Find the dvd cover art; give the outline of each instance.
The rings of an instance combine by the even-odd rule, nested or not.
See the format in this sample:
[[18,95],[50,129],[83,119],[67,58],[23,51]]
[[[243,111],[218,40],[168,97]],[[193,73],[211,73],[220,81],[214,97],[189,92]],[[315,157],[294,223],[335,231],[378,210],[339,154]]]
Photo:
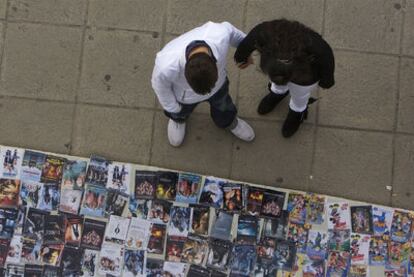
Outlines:
[[223,186],[226,182],[225,180],[218,178],[210,176],[209,176],[205,178],[203,189],[202,189],[200,197],[199,202],[201,205],[205,205],[216,208],[222,208],[223,206]]
[[389,277],[406,277],[407,275],[407,273],[406,268],[392,269],[388,269],[386,268],[384,272],[384,276]]
[[96,186],[105,187],[108,181],[108,176],[109,166],[111,162],[102,157],[92,155],[90,159],[89,164],[87,169],[86,180],[85,180],[87,184],[96,185]]
[[164,262],[163,271],[163,276],[170,277],[183,277],[187,276],[185,274],[187,266],[185,263],[169,262]]
[[250,215],[256,216],[260,215],[262,204],[264,194],[263,189],[257,188],[250,186],[248,188],[246,204],[246,212]]
[[166,236],[166,225],[162,224],[158,224],[154,223],[151,227],[151,234],[149,240],[148,246],[147,247],[148,253],[159,254],[163,254],[164,252],[164,244]]
[[343,203],[333,203],[329,204],[327,212],[328,218],[328,229],[342,230],[351,229],[351,225],[350,212],[349,204],[347,203],[341,202]]
[[59,208],[59,211],[72,214],[78,214],[78,213],[82,198],[82,190],[63,189],[62,188],[61,193]]
[[64,246],[63,244],[43,244],[40,251],[40,258],[42,263],[47,265],[54,266],[58,266],[60,262],[61,256]]
[[170,212],[172,204],[171,202],[156,199],[152,201],[150,210],[149,211],[148,215],[148,219],[155,223],[168,223],[170,219]]
[[350,230],[328,230],[328,236],[329,238],[328,243],[328,247],[330,251],[350,251]]
[[352,232],[356,233],[367,234],[372,234],[373,232],[372,221],[372,206],[352,206],[351,209],[351,214]]
[[84,228],[82,233],[81,246],[84,248],[95,250],[100,250],[103,240],[105,231],[106,223],[101,221],[89,219],[87,217],[84,221]]
[[63,274],[63,276],[80,276],[81,274],[82,260],[83,254],[81,249],[69,246],[67,246],[63,249],[60,267]]
[[411,230],[412,220],[409,214],[408,213],[396,210],[394,213],[391,228],[391,240],[398,242],[402,242],[403,243],[408,241],[411,237]]
[[339,252],[333,251],[329,253],[327,265],[327,277],[347,277],[350,265],[350,254],[347,252],[340,251],[342,252]]
[[25,181],[24,180],[21,184],[20,195],[21,203],[23,206],[35,208],[37,207],[39,200],[40,190],[42,186],[42,184],[37,182]]
[[24,225],[23,234],[24,237],[29,238],[35,240],[42,240],[44,233],[45,222],[45,218],[48,213],[48,212],[36,209],[30,208],[27,214]]
[[134,250],[126,249],[125,252],[124,256],[123,271],[123,275],[121,276],[128,277],[141,277],[145,276],[146,251],[142,250]]
[[411,245],[409,242],[403,243],[392,241],[391,240],[388,244],[388,261],[386,264],[386,268],[398,269],[402,267],[407,267],[409,263],[410,253],[411,249]]
[[264,237],[267,237],[281,239],[286,239],[287,234],[288,230],[288,212],[284,210],[279,218],[275,218],[273,219],[269,218],[264,220],[264,225],[262,231]]
[[153,199],[155,196],[155,192],[158,181],[158,177],[157,172],[153,171],[146,171],[136,170],[135,175],[135,198],[138,199]]
[[231,242],[223,240],[217,239],[210,239],[209,246],[209,250],[206,263],[207,267],[212,268],[218,270],[222,272],[227,272],[230,260],[232,248],[233,246]]
[[55,266],[45,265],[43,267],[42,277],[54,277],[59,275],[59,267]]
[[351,234],[351,264],[354,265],[368,265],[369,259],[370,235],[352,233],[354,234]]
[[42,183],[56,183],[60,184],[62,179],[63,169],[66,162],[66,159],[61,157],[51,156],[53,155],[47,155],[44,163],[42,167],[41,180]]
[[44,243],[49,244],[60,244],[64,242],[64,234],[65,228],[64,223],[65,223],[63,215],[49,215],[49,214],[45,216],[45,230],[43,240]]
[[14,229],[14,234],[19,234],[20,236],[23,232],[23,229],[26,217],[26,214],[27,208],[21,205],[20,205],[17,210],[18,210],[18,214],[16,222]]
[[37,207],[39,209],[47,211],[54,211],[58,210],[60,198],[60,192],[59,185],[54,183],[46,183],[41,186],[39,193],[39,199]]
[[99,251],[95,250],[85,249],[83,255],[82,262],[82,266],[81,268],[83,275],[81,276],[86,277],[93,277],[97,271],[98,261]]
[[117,276],[121,276],[124,251],[123,246],[107,242],[105,242],[102,246],[99,257],[99,262],[98,273],[104,275]]
[[188,234],[190,226],[190,222],[191,208],[187,207],[172,206],[170,213],[170,218],[168,230],[168,235],[173,236],[181,236],[186,237]]
[[83,229],[84,228],[83,221],[83,217],[75,215],[71,215],[67,214],[65,218],[65,222],[64,239],[66,245],[70,245],[75,247],[79,246],[81,241]]
[[184,237],[170,236],[169,235],[167,239],[166,250],[166,259],[167,261],[176,262],[180,262],[183,251],[184,245],[186,238]]
[[111,215],[109,219],[109,223],[107,225],[105,235],[105,241],[113,242],[114,243],[119,244],[123,244],[126,239],[130,222],[130,219],[128,218],[112,215]]
[[373,231],[375,236],[385,236],[389,237],[391,228],[392,220],[393,216],[392,209],[390,209],[379,207],[374,206],[372,210]]
[[130,213],[132,217],[135,217],[143,219],[147,219],[148,213],[152,204],[152,200],[142,199],[136,199],[131,196],[129,202],[128,208]]
[[282,212],[285,199],[285,193],[283,192],[268,190],[267,189],[264,193],[263,197],[261,213],[261,216],[273,218],[278,218],[280,217]]
[[308,235],[309,228],[310,226],[305,224],[303,225],[301,224],[289,223],[288,227],[288,231],[287,240],[291,241],[295,243],[297,247],[297,252],[302,253],[306,251],[306,247]]
[[290,271],[292,272],[295,261],[296,256],[296,252],[297,252],[295,244],[293,242],[284,240],[277,240],[276,243],[275,251],[273,254],[272,262],[274,267],[279,270]]
[[288,197],[288,201],[287,210],[289,213],[289,221],[295,223],[300,224],[304,224],[306,220],[306,197],[304,194],[300,193],[289,193]]
[[225,212],[220,211],[217,216],[215,222],[213,225],[211,232],[210,237],[229,241],[231,238],[231,231],[233,219],[233,215]]
[[41,153],[28,150],[26,150],[23,157],[22,164],[21,180],[28,181],[40,182],[42,171],[42,169],[46,159],[46,154]]
[[325,204],[326,200],[325,196],[309,193],[307,194],[306,209],[306,223],[314,225],[316,224],[319,225],[324,223],[325,213]]
[[39,265],[31,264],[26,264],[24,267],[24,276],[37,277],[42,277],[43,271],[43,266]]
[[131,165],[129,164],[120,163],[116,162],[112,162],[109,166],[108,171],[109,177],[107,181],[106,188],[116,190],[122,193],[129,195],[130,181]]
[[190,231],[195,234],[203,236],[207,236],[208,235],[209,227],[210,213],[210,209],[209,207],[197,206],[192,206],[191,211],[191,227]]
[[128,197],[127,195],[111,189],[107,192],[107,198],[106,202],[105,213],[106,217],[110,216],[111,215],[122,216],[128,201]]
[[254,276],[262,277],[275,276],[277,271],[276,267],[272,264],[273,255],[275,251],[276,247],[276,239],[270,238],[262,238],[256,249],[257,256],[255,268],[254,272]]
[[105,212],[107,193],[106,189],[98,186],[88,185],[85,190],[83,199],[81,205],[80,214],[89,216],[98,217],[103,217]]
[[309,230],[308,239],[306,250],[306,253],[311,259],[316,260],[322,260],[326,259],[327,255],[328,239],[328,235],[326,232],[317,230],[311,230],[313,229]]
[[0,268],[3,268],[5,264],[8,255],[8,251],[9,247],[11,241],[8,239],[0,239]]
[[188,173],[181,173],[180,172],[179,177],[177,184],[176,195],[175,201],[184,203],[188,203],[193,204],[197,203],[198,198],[201,185],[202,178],[200,175]]
[[83,160],[67,160],[63,168],[61,187],[64,189],[82,190],[84,186],[86,177],[86,174],[87,162]]
[[158,182],[156,188],[156,198],[159,199],[174,201],[176,197],[176,188],[178,180],[178,173],[174,172],[166,171],[159,171],[158,174]]
[[126,240],[125,245],[129,248],[141,250],[146,250],[151,232],[151,222],[148,221],[144,219],[136,218],[131,218]]
[[365,265],[351,265],[350,268],[348,275],[348,277],[365,277],[369,276],[368,271],[368,267]]
[[409,274],[413,275],[414,273],[414,241],[412,241],[411,244],[411,250],[409,258],[408,269],[408,274]]
[[18,264],[21,262],[22,248],[23,246],[22,241],[23,237],[19,235],[15,235],[11,240],[8,251],[6,261],[7,264]]
[[19,203],[19,202],[20,180],[6,179],[0,179],[0,207],[17,207]]
[[187,275],[187,277],[198,277],[211,276],[211,271],[208,269],[200,266],[194,265],[190,265]]
[[325,277],[325,260],[313,260],[309,258],[309,257],[305,255],[304,263],[302,269],[302,276],[305,277]]
[[374,236],[372,237],[371,237],[369,253],[369,264],[375,266],[384,266],[386,262],[388,259],[388,241],[386,240],[381,236]]
[[162,260],[150,258],[147,258],[146,267],[146,276],[149,277],[159,277],[163,275],[163,269],[164,261]]
[[0,238],[3,239],[11,239],[13,236],[17,224],[18,216],[18,211],[17,209],[9,208],[0,208]]
[[248,215],[240,215],[238,219],[237,234],[237,243],[242,244],[246,244],[253,245],[256,243],[258,226],[258,221],[256,217]]
[[22,248],[21,261],[22,263],[31,264],[36,264],[40,263],[41,240],[23,239],[22,244]]
[[224,198],[223,207],[226,210],[230,212],[237,212],[242,211],[244,207],[243,198],[243,186],[242,184],[230,183],[227,183],[223,184],[223,194]]
[[182,262],[190,263],[191,264],[202,265],[207,254],[208,250],[208,246],[207,241],[203,238],[199,236],[193,235],[189,235],[183,246],[182,258]]
[[2,165],[0,168],[0,178],[11,179],[20,179],[21,168],[22,164],[22,160],[24,151],[23,149],[8,147],[1,147],[0,150],[0,157],[2,161]]
[[256,260],[256,251],[254,246],[250,245],[234,245],[232,251],[230,268],[231,270],[231,275],[235,275],[248,276],[253,272]]

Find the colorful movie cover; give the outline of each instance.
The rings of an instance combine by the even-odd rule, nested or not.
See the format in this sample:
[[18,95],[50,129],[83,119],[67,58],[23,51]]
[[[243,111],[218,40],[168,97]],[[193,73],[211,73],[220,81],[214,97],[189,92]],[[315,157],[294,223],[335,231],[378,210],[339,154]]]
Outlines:
[[210,176],[209,176],[205,178],[204,183],[203,189],[202,189],[199,201],[200,204],[210,206],[216,208],[222,208],[223,206],[223,186],[226,182],[225,180],[218,178]]
[[128,218],[112,215],[111,215],[109,219],[109,222],[106,228],[105,237],[105,241],[114,242],[112,243],[120,244],[124,245],[123,244],[126,239],[129,226],[130,222],[130,219]]
[[174,201],[176,197],[176,188],[178,180],[178,173],[174,172],[166,171],[159,171],[158,174],[158,183],[156,187],[156,193],[155,195],[157,199],[160,199]]
[[254,245],[256,242],[258,226],[258,222],[257,217],[252,216],[248,215],[240,215],[238,219],[237,234],[237,243],[240,244],[245,244]]
[[26,264],[24,268],[24,276],[37,277],[41,277],[43,272],[43,266],[39,265],[31,264]]
[[368,234],[372,234],[373,232],[372,221],[372,206],[352,206],[351,209],[351,215],[352,231],[355,233]]
[[71,215],[67,214],[65,218],[65,224],[64,236],[65,244],[70,246],[79,247],[79,246],[81,242],[82,234],[84,227],[83,221],[83,217],[75,215]]
[[347,277],[350,265],[350,254],[347,252],[341,252],[333,251],[329,253],[327,264],[327,277],[340,277]]
[[378,207],[374,206],[372,209],[373,230],[375,236],[385,236],[389,237],[391,228],[393,214],[393,210],[388,208]]
[[41,262],[40,259],[40,252],[42,243],[41,240],[23,239],[22,244],[22,248],[21,261],[22,263],[31,264],[37,264]]
[[82,190],[63,189],[62,188],[61,193],[59,208],[59,211],[72,214],[78,214],[78,213],[82,198]]
[[106,200],[107,196],[107,192],[105,188],[97,186],[91,185],[87,185],[84,194],[83,200],[81,205],[80,214],[90,216],[99,217],[103,217],[105,214]]
[[350,230],[328,230],[328,238],[329,236],[328,243],[328,249],[331,251],[350,251]]
[[18,234],[20,235],[22,234],[25,221],[27,208],[21,205],[18,208],[18,214],[16,222],[14,229],[14,234]]
[[390,241],[388,245],[388,262],[386,265],[387,268],[398,269],[402,267],[407,267],[409,263],[410,253],[411,249],[411,245],[409,242],[405,243],[401,243],[392,241]]
[[170,216],[170,212],[172,204],[171,202],[156,199],[152,201],[150,210],[149,211],[147,219],[155,223],[163,223],[165,224],[169,222]]
[[327,212],[328,220],[328,229],[343,230],[351,229],[351,225],[350,212],[349,203],[339,202],[341,203],[333,203],[329,204]]
[[6,261],[7,264],[19,264],[21,261],[22,249],[23,245],[22,241],[23,237],[19,235],[15,235],[11,240],[9,247],[7,256]]
[[146,251],[142,250],[134,250],[126,249],[125,252],[124,256],[123,271],[123,275],[121,276],[128,277],[144,277],[145,275]]
[[82,267],[83,277],[91,277],[95,276],[95,273],[97,273],[97,269],[98,261],[99,251],[87,249],[85,249],[83,254],[82,263]]
[[156,187],[158,182],[158,177],[157,172],[153,171],[146,171],[136,170],[135,175],[135,198],[138,199],[153,199],[155,196]]
[[108,181],[108,178],[109,166],[111,163],[111,161],[105,159],[105,158],[97,156],[92,155],[87,169],[86,180],[85,180],[87,184],[94,185],[102,187],[105,187]]
[[212,227],[211,233],[210,236],[212,238],[220,239],[229,241],[231,238],[231,231],[233,219],[233,215],[225,212],[219,212],[216,218],[216,220]]
[[325,260],[313,260],[309,258],[309,257],[305,255],[304,263],[302,269],[302,276],[305,277],[325,277]]
[[35,208],[37,207],[39,200],[40,191],[42,186],[42,184],[37,182],[25,181],[24,180],[21,184],[20,194],[21,204],[26,207],[31,208],[29,207]]
[[0,208],[0,238],[3,239],[11,239],[13,236],[17,224],[18,216],[18,211],[17,209],[9,208]]
[[0,157],[2,162],[2,166],[0,168],[0,178],[11,179],[20,179],[20,176],[22,164],[22,160],[24,151],[23,149],[7,147],[0,147]]
[[144,219],[136,218],[131,218],[131,219],[125,244],[126,247],[139,250],[146,250],[151,232],[151,222],[148,221]]
[[261,216],[263,216],[273,218],[278,218],[281,216],[285,199],[285,193],[283,192],[275,191],[271,190],[267,190],[264,192],[263,199],[261,212]]
[[276,242],[276,246],[275,251],[273,254],[272,262],[274,267],[279,270],[292,271],[295,262],[296,254],[296,248],[294,243],[289,241],[283,240],[277,240]]
[[189,235],[187,239],[184,244],[183,249],[182,255],[181,257],[183,262],[199,265],[203,265],[202,264],[207,254],[208,249],[208,245],[206,240],[204,238],[194,235]]
[[207,264],[206,262],[207,267],[216,269],[223,272],[227,272],[230,259],[230,257],[233,245],[228,241],[221,240],[217,239],[211,239],[209,243],[209,250],[207,258]]
[[43,243],[48,244],[60,244],[64,242],[64,233],[65,229],[64,222],[65,224],[64,216],[62,215],[49,215],[49,214],[45,216],[45,230],[44,234]]
[[260,215],[262,204],[264,194],[263,189],[253,187],[249,186],[248,189],[246,202],[246,212],[250,215],[256,216]]
[[60,262],[61,256],[64,246],[63,244],[43,244],[40,251],[40,259],[42,263],[47,265],[54,266],[58,266]]
[[279,218],[269,219],[265,219],[262,231],[264,237],[267,237],[281,239],[286,239],[287,234],[288,230],[288,212],[284,210]]
[[8,254],[9,244],[10,246],[10,240],[8,239],[0,239],[0,268],[3,268],[5,264]]
[[54,183],[46,183],[41,186],[39,193],[39,198],[37,208],[41,210],[50,211],[57,211],[59,207],[60,196],[60,192],[59,185]]
[[371,239],[370,243],[369,256],[369,264],[373,266],[384,266],[385,264],[388,259],[388,241],[383,238],[385,237],[379,236],[372,236]]
[[66,159],[61,157],[51,156],[53,155],[47,155],[44,163],[42,169],[41,178],[41,182],[44,183],[56,183],[60,184],[62,179],[62,175],[64,166],[66,162]]
[[315,194],[311,193],[308,193],[306,197],[307,197],[306,206],[306,223],[314,225],[316,224],[319,225],[324,223],[325,213],[325,204],[326,200],[325,196]]
[[273,255],[275,251],[276,247],[276,239],[270,238],[262,238],[256,248],[256,254],[257,258],[254,272],[254,276],[275,276],[277,271],[276,267],[272,264]]
[[158,277],[163,275],[163,269],[164,261],[162,260],[150,258],[147,258],[146,267],[146,276],[149,277]]
[[124,251],[123,247],[121,245],[109,243],[110,242],[105,242],[102,246],[99,257],[98,268],[98,273],[104,275],[117,276],[121,276]]
[[411,245],[411,250],[409,259],[408,270],[408,274],[409,274],[413,275],[414,273],[414,243],[412,240]]
[[22,163],[21,180],[28,181],[40,182],[42,171],[42,169],[46,159],[46,154],[41,153],[28,150],[25,150]]
[[302,224],[289,223],[288,227],[288,231],[287,240],[291,241],[295,243],[297,247],[297,251],[300,253],[304,253],[306,251],[306,247],[308,235],[308,233],[310,226],[306,224],[302,225]]
[[171,236],[179,236],[186,237],[188,234],[190,226],[190,222],[191,208],[187,207],[172,206],[170,213],[170,218],[168,230],[168,235]]
[[190,232],[191,232],[198,235],[207,236],[208,234],[209,227],[210,211],[210,207],[198,206],[195,205],[191,207],[191,214],[190,223],[191,221]]
[[151,235],[149,239],[149,242],[147,247],[148,253],[161,254],[165,253],[164,252],[164,243],[166,235],[166,225],[164,224],[159,224],[153,223],[151,229]]
[[166,260],[168,261],[175,262],[179,262],[181,261],[181,257],[183,253],[184,244],[186,240],[186,237],[168,236],[167,240],[166,249]]
[[211,276],[211,271],[210,269],[195,265],[190,265],[187,275],[187,276],[194,277],[198,277]]
[[87,218],[84,221],[84,228],[82,233],[81,246],[84,248],[95,250],[100,250],[104,239],[105,230],[106,226],[106,222],[104,222],[100,221]]
[[185,272],[186,273],[187,266],[185,263],[169,262],[164,262],[163,270],[164,274],[163,276],[186,277],[184,276],[186,276]]
[[66,246],[63,251],[62,255],[61,264],[61,269],[65,274],[65,276],[79,276],[81,273],[82,254],[81,248],[77,248],[71,247]]
[[351,233],[351,264],[354,265],[368,265],[369,259],[370,235],[353,233],[352,235]]
[[175,201],[184,203],[188,203],[193,204],[197,203],[198,198],[201,186],[202,178],[202,176],[194,174],[186,173],[180,173],[179,176],[178,183],[177,181],[176,197]]
[[237,212],[242,211],[244,207],[243,198],[243,186],[242,184],[230,183],[227,183],[223,184],[223,208],[226,210],[230,212]]
[[112,189],[128,195],[130,194],[129,187],[130,189],[131,165],[129,164],[114,162],[113,162],[109,165],[108,172],[109,175],[106,186],[108,189]]
[[300,193],[289,193],[288,198],[287,210],[289,213],[289,221],[295,223],[300,224],[304,224],[306,220],[306,208],[307,204],[306,201],[306,197],[304,194]]
[[313,260],[322,260],[326,259],[327,255],[328,238],[328,234],[324,231],[312,230],[313,229],[309,230],[307,246],[306,250],[306,254]]
[[105,208],[105,216],[108,217],[111,215],[122,216],[128,201],[128,196],[125,194],[115,190],[110,189],[107,193],[107,196]]
[[27,214],[24,225],[23,234],[24,238],[29,238],[35,240],[43,240],[45,222],[45,218],[48,213],[48,212],[36,209],[30,208]]
[[406,268],[392,269],[388,269],[386,268],[384,272],[384,276],[389,277],[407,277],[407,273]]
[[131,196],[129,202],[128,208],[130,212],[132,217],[138,217],[136,218],[146,219],[148,215],[148,213],[152,204],[152,200],[142,199],[136,199]]
[[17,207],[19,204],[19,202],[20,180],[6,179],[0,179],[0,207]]
[[231,260],[230,264],[231,276],[249,276],[253,272],[256,260],[256,250],[254,246],[250,245],[234,245],[232,251]]
[[351,265],[350,268],[348,275],[348,277],[365,277],[369,276],[368,267],[365,265]]
[[67,189],[82,190],[84,186],[86,177],[86,174],[87,162],[83,160],[67,160],[63,168],[62,181],[61,185],[62,189]]
[[409,214],[406,212],[395,210],[394,213],[391,228],[391,240],[398,242],[402,242],[403,243],[408,241],[411,237],[411,228],[412,220]]

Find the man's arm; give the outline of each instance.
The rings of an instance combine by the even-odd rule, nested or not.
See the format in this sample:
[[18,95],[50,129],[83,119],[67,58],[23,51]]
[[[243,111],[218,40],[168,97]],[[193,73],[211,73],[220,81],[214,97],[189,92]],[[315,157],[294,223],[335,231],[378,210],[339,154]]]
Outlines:
[[155,65],[152,76],[151,82],[153,88],[160,103],[164,110],[170,113],[177,113],[181,110],[181,106],[178,102],[176,98],[172,89],[172,83],[168,79],[161,71],[159,67]]
[[235,27],[230,23],[228,22],[223,22],[223,25],[225,25],[229,31],[230,39],[230,45],[235,48],[239,46],[240,42],[246,37],[246,34]]
[[327,89],[331,87],[335,84],[334,76],[335,66],[335,61],[333,52],[331,48],[327,42],[318,34],[314,33],[312,36],[312,44],[311,49],[314,54],[316,54],[316,61],[318,65],[320,77],[319,86],[323,88]]
[[246,63],[251,54],[255,49],[256,51],[256,42],[259,35],[259,33],[263,25],[263,23],[256,25],[239,44],[234,56],[236,63]]

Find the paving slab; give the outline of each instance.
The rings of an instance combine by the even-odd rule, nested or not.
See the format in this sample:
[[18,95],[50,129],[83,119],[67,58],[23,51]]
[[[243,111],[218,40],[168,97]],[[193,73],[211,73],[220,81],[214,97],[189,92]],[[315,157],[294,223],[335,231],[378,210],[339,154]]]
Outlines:
[[74,131],[74,139],[72,148],[73,150],[71,154],[82,156],[88,156],[92,154],[97,154],[114,160],[147,164],[149,160],[149,154],[151,142],[151,138],[153,117],[153,111],[147,110],[138,110],[117,108],[99,107],[88,105],[78,105],[76,113],[76,119]]
[[83,102],[133,107],[154,107],[154,94],[152,90],[150,81],[154,63],[153,59],[160,46],[160,38],[152,34],[115,30],[110,31],[93,29],[88,29],[86,34],[81,82],[79,96],[79,100]]
[[32,100],[20,99],[0,98],[0,109],[2,116],[0,123],[0,140],[2,144],[42,150],[68,154],[71,137],[73,108],[73,104],[56,103]]
[[400,77],[400,87],[399,104],[398,123],[397,130],[403,132],[414,133],[414,119],[413,115],[414,107],[414,90],[413,92],[414,84],[414,59],[405,59],[403,58],[401,62]]
[[317,131],[316,144],[312,182],[309,187],[310,191],[357,200],[381,204],[389,205],[391,193],[385,188],[391,184],[392,161],[392,134],[387,134],[376,132],[370,132],[319,127]]
[[242,28],[243,16],[243,11],[246,0],[200,0],[196,1],[190,0],[171,0],[169,6],[167,22],[167,32],[175,34],[180,34],[199,26],[209,21],[218,22],[228,21],[240,29]]
[[313,149],[314,127],[309,125],[302,125],[297,134],[291,138],[287,139],[282,137],[281,132],[282,123],[255,121],[249,121],[255,131],[256,137],[253,143],[246,143],[236,139],[233,149],[233,156],[231,178],[241,180],[272,186],[303,190],[308,190],[309,178],[311,171],[311,164]]
[[7,0],[1,0],[0,3],[0,18],[3,19],[6,17],[7,4]]
[[77,88],[78,70],[81,45],[81,28],[51,26],[23,23],[9,23],[5,46],[2,69],[0,92],[3,95],[19,96],[33,98],[72,101],[74,100]]
[[169,145],[167,134],[167,128],[168,118],[161,112],[157,112],[155,120],[151,161],[151,165],[154,165],[179,170],[196,172],[208,175],[213,175],[219,177],[228,177],[230,170],[232,145],[233,135],[228,131],[217,128],[208,115],[195,113],[191,115],[188,121],[185,139],[181,147],[175,148]]
[[404,6],[403,8],[404,1],[400,0],[391,1],[385,0],[367,0],[363,1],[357,0],[350,0],[346,1],[336,0],[327,0],[326,4],[325,25],[325,35],[327,39],[335,47],[385,53],[399,53],[401,32]]
[[9,5],[8,18],[14,20],[19,20],[54,23],[67,24],[72,24],[83,25],[86,13],[87,1],[81,0],[69,0],[71,1],[63,0],[10,0]]
[[405,18],[404,27],[403,41],[402,50],[403,54],[409,55],[414,57],[414,27],[413,29],[414,23],[414,0],[406,0]]
[[336,85],[332,88],[328,90],[321,90],[320,94],[321,98],[320,102],[319,123],[324,124],[369,129],[386,130],[391,131],[394,126],[396,103],[396,96],[398,89],[397,77],[398,73],[398,58],[390,56],[358,53],[340,51],[336,51]]
[[115,1],[111,0],[89,0],[90,3],[88,17],[88,25],[118,28],[160,32],[162,28],[163,15],[165,14],[167,3],[169,1],[159,0],[119,0]]

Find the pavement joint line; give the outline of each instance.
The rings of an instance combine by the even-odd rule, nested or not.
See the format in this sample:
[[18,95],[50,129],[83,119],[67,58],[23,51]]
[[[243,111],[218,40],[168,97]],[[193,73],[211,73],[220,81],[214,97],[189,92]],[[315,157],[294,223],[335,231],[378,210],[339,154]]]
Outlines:
[[6,1],[6,7],[5,16],[3,24],[2,33],[2,43],[0,51],[0,80],[2,80],[3,71],[4,63],[5,48],[6,42],[6,37],[8,25],[7,19],[8,17],[9,4],[10,5],[9,1]]
[[393,57],[401,57],[414,58],[414,56],[391,53],[382,52],[378,52],[366,50],[353,49],[349,48],[339,47],[332,47],[335,53],[335,51],[338,51],[347,52],[363,54],[375,55],[379,55]]
[[161,33],[161,37],[162,36],[162,30],[157,31],[153,31],[137,29],[121,28],[117,27],[103,26],[87,25],[87,28],[90,29],[95,29],[101,31],[106,31],[110,32],[113,31],[130,32],[137,33],[148,34]]
[[38,21],[34,20],[16,19],[9,19],[8,17],[7,21],[8,23],[21,24],[28,24],[41,25],[57,27],[76,28],[84,27],[84,24],[78,24],[60,23],[56,22]]

